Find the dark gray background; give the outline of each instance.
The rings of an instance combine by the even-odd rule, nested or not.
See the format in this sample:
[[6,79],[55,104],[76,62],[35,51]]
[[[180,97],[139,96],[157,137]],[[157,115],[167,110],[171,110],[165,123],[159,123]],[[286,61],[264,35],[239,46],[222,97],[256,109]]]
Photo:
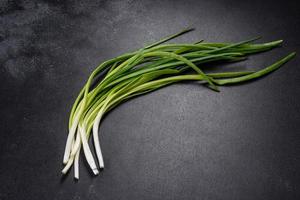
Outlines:
[[195,0],[181,1],[84,1],[13,1],[1,0],[0,35],[0,110],[1,118],[0,129],[0,200],[27,199],[102,199],[225,199],[232,200],[253,199],[257,200],[300,199],[300,94],[299,85],[300,81],[299,56],[271,75],[253,82],[236,86],[222,87],[220,93],[216,93],[196,83],[183,83],[170,86],[127,102],[112,111],[104,120],[100,130],[106,169],[97,177],[91,177],[82,156],[80,164],[80,182],[73,181],[73,172],[63,179],[61,174],[61,163],[67,135],[68,116],[72,104],[91,71],[104,60],[135,49],[189,26],[197,30],[175,40],[182,42],[192,42],[202,39],[209,41],[229,41],[234,42],[262,35],[261,42],[284,38],[284,46],[270,52],[252,56],[248,61],[227,66],[226,70],[243,69],[258,69],[268,65],[292,51],[300,51],[299,44],[300,6],[294,1],[199,1]]

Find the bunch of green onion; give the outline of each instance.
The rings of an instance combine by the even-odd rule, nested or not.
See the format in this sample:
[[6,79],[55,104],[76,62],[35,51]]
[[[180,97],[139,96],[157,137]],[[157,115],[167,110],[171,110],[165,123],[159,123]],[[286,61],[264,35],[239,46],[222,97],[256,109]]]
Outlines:
[[[190,44],[162,44],[193,29],[187,29],[170,36],[136,51],[122,55],[106,61],[99,65],[91,74],[76,100],[72,108],[69,120],[69,132],[66,144],[63,161],[65,165],[61,173],[66,174],[72,165],[74,165],[74,175],[77,180],[79,177],[79,156],[82,147],[87,162],[95,176],[99,173],[99,168],[104,168],[104,163],[99,140],[98,131],[100,123],[104,115],[118,105],[126,100],[139,95],[147,93],[173,83],[181,81],[199,81],[215,91],[219,91],[218,85],[234,84],[250,80],[263,76],[277,69],[295,56],[294,52],[290,54],[271,65],[258,71],[242,71],[211,73],[204,73],[201,68],[205,64],[216,61],[235,62],[246,59],[246,55],[269,50],[280,45],[283,41],[281,40],[260,44],[252,44],[257,38],[235,43],[208,43],[201,41]],[[93,140],[98,163],[97,165],[90,148],[88,142],[91,132],[93,135]],[[98,76],[105,76],[100,81]]]

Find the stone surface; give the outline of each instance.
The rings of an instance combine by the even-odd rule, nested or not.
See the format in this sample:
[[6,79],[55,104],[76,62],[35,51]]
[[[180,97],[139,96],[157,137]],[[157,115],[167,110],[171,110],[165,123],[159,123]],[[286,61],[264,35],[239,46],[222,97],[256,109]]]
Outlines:
[[[196,83],[180,83],[126,102],[107,115],[100,129],[100,135],[106,169],[97,177],[92,177],[82,156],[80,163],[80,182],[73,181],[73,171],[64,179],[61,175],[61,163],[67,135],[68,116],[72,104],[91,71],[104,60],[143,46],[186,27],[196,27],[195,31],[174,41],[191,42],[201,39],[209,41],[238,41],[261,35],[264,41],[284,39],[284,46],[273,51],[253,56],[245,62],[225,66],[226,70],[235,69],[258,69],[272,63],[289,52],[300,51],[299,44],[300,5],[295,1],[200,1],[196,0],[178,1],[135,1],[131,0],[105,1],[87,0],[69,1],[21,1],[1,0],[0,5],[0,111],[1,115],[0,132],[0,200],[42,199],[46,200],[75,199],[99,199],[103,200],[130,199],[223,199],[244,199],[267,200],[300,199],[300,94],[299,85],[300,81],[299,56],[271,75],[254,82],[230,87],[222,87],[220,93],[216,93]],[[218,70],[218,65],[210,68]]]

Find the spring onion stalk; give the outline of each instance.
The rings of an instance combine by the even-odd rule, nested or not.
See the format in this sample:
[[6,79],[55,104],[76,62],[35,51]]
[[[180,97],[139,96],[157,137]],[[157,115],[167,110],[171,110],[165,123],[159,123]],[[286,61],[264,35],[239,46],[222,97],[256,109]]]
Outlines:
[[[218,86],[240,83],[259,78],[268,74],[276,70],[295,56],[294,52],[289,54],[273,64],[263,69],[259,70],[210,73],[206,73],[205,69],[209,67],[208,63],[215,62],[238,62],[246,59],[248,55],[270,50],[281,45],[283,41],[279,40],[260,44],[252,44],[259,38],[255,38],[235,43],[207,43],[202,40],[198,42],[190,44],[162,44],[170,40],[193,30],[194,29],[185,29],[185,30],[162,39],[154,43],[133,52],[124,54],[101,63],[91,74],[83,88],[81,90],[72,107],[69,119],[69,133],[67,139],[63,160],[64,166],[62,173],[65,175],[74,164],[74,177],[79,180],[79,160],[81,149],[90,168],[95,175],[99,174],[99,169],[104,167],[104,161],[100,143],[99,132],[99,128],[102,120],[105,115],[114,108],[123,102],[129,99],[158,89],[177,82],[184,81],[198,81],[202,84],[206,84],[210,88],[215,91],[219,91]],[[88,142],[92,133],[96,156],[95,160]],[[104,75],[103,79],[99,81],[99,75]]]
[[76,154],[75,156],[74,163],[74,175],[75,179],[79,179],[79,159],[80,149],[79,149]]

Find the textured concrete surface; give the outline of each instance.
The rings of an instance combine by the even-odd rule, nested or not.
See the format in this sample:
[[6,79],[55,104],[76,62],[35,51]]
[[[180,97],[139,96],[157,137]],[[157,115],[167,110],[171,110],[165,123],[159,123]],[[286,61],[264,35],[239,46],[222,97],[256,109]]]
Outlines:
[[[135,49],[188,26],[197,30],[175,41],[190,42],[202,39],[210,41],[239,41],[259,35],[264,37],[261,41],[284,39],[285,45],[271,52],[253,56],[245,62],[225,66],[225,70],[240,68],[245,69],[257,69],[265,66],[291,51],[300,53],[299,42],[300,7],[296,1],[199,1],[195,0],[179,1],[98,1],[94,0],[62,1],[22,1],[0,0],[0,111],[1,115],[0,132],[0,200],[43,199],[104,199],[227,199],[284,200],[300,199],[300,84],[299,56],[271,75],[251,83],[221,88],[221,93],[216,93],[196,83],[183,83],[170,86],[127,102],[112,111],[105,119],[100,130],[106,168],[97,178],[91,177],[83,158],[80,163],[80,182],[73,181],[73,172],[63,179],[60,172],[67,131],[68,114],[78,92],[95,66],[104,60]],[[217,64],[212,70],[219,69]]]

